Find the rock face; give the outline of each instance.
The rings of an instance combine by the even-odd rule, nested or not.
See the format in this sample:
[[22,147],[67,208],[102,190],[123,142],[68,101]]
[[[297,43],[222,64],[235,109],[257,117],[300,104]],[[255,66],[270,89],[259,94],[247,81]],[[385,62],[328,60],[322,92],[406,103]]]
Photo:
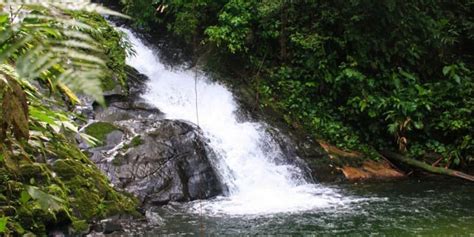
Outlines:
[[[137,120],[118,123],[122,130],[147,128],[129,142],[125,142],[110,158],[101,151],[96,152],[92,159],[108,176],[114,185],[135,195],[145,207],[165,204],[171,201],[187,201],[210,198],[222,193],[222,185],[211,165],[211,160],[216,158],[214,153],[210,150],[200,132],[196,127],[183,121],[171,120],[161,120],[152,122],[144,120]],[[132,122],[135,126],[127,126]],[[130,130],[126,133],[136,132]]]
[[115,186],[132,194],[140,200],[144,208],[166,204],[171,201],[187,201],[210,198],[222,193],[224,189],[210,162],[217,157],[206,144],[206,140],[198,127],[184,121],[164,119],[163,114],[156,108],[143,101],[138,95],[144,91],[144,83],[146,79],[136,71],[132,71],[129,93],[109,93],[105,98],[108,106],[104,108],[95,104],[92,119],[111,124],[117,129],[101,136],[105,138],[100,147],[89,147],[88,152],[92,154],[91,159],[109,178]]

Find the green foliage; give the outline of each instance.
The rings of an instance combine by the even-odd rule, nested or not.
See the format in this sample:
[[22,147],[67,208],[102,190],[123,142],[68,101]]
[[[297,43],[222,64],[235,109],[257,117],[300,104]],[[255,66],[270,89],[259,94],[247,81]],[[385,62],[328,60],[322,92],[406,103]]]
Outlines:
[[61,209],[62,205],[65,201],[53,195],[51,195],[40,190],[38,187],[26,185],[26,192],[22,192],[20,198],[20,202],[25,203],[31,198],[35,200],[43,210],[47,211],[51,210],[55,211]]
[[117,84],[121,84],[122,87],[126,87],[126,71],[125,73],[126,62],[125,62],[127,54],[133,54],[132,48],[124,33],[120,31],[118,31],[111,25],[99,14],[94,12],[78,11],[70,11],[69,14],[76,19],[81,21],[92,27],[95,30],[90,32],[91,37],[97,44],[105,54],[105,61],[106,67],[103,74],[100,78],[103,91],[113,90]]
[[224,7],[218,18],[219,20],[219,26],[211,26],[206,29],[205,32],[209,37],[210,42],[215,42],[218,47],[222,45],[227,47],[231,53],[241,52],[245,52],[249,49],[245,46],[247,38],[250,36],[251,30],[250,25],[251,27],[252,13],[251,11],[255,6],[252,1],[236,0],[230,0]]
[[8,217],[1,217],[0,220],[0,233],[4,233],[6,228],[7,220],[8,222]]
[[104,145],[104,143],[108,134],[118,129],[117,127],[110,123],[104,122],[96,122],[89,125],[85,128],[85,133],[93,137],[99,141],[100,142],[96,145]]
[[[134,213],[135,200],[116,191],[110,186],[106,178],[77,147],[76,137],[80,136],[93,143],[94,138],[80,132],[76,123],[77,116],[70,111],[72,105],[80,102],[75,93],[86,94],[102,102],[101,78],[115,76],[117,81],[123,81],[125,77],[124,69],[127,44],[121,37],[98,13],[121,15],[86,1],[8,1],[0,1],[0,182],[1,231],[8,235],[18,236],[31,234],[44,235],[47,227],[72,223],[86,223],[96,216],[100,218],[122,212]],[[64,168],[60,163],[73,165],[73,170]],[[95,199],[88,199],[88,194],[93,195]],[[59,173],[66,169],[68,174]],[[108,57],[117,57],[115,61]],[[68,178],[72,174],[75,178]]]
[[125,6],[124,11],[131,15],[134,20],[135,26],[144,29],[150,29],[150,25],[157,22],[159,18],[156,18],[158,4],[163,1],[157,0],[121,0],[121,3]]
[[138,136],[133,137],[131,141],[123,146],[123,149],[126,150],[132,147],[136,147],[142,145],[144,141],[142,139],[140,135],[136,135]]
[[[163,13],[155,12],[153,20],[141,19],[152,26],[165,24],[170,31],[191,43],[189,36],[196,37],[210,49],[217,49],[213,55],[220,58],[220,62],[244,62],[228,64],[234,72],[238,66],[244,80],[250,80],[259,95],[261,106],[269,106],[283,113],[286,121],[293,126],[302,126],[316,137],[325,139],[343,148],[357,149],[376,157],[376,150],[392,149],[406,152],[415,157],[428,159],[432,153],[442,156],[445,164],[466,166],[474,161],[473,118],[474,99],[473,60],[474,25],[472,14],[472,2],[467,0],[451,2],[437,0],[419,1],[371,1],[367,0],[305,1],[243,1],[237,0],[215,1],[176,1],[155,2],[154,8],[163,3],[167,6]],[[131,14],[140,19],[140,14]]]
[[191,1],[173,0],[121,0],[124,12],[132,17],[137,27],[147,30],[153,29],[157,26],[160,26],[169,30],[179,36],[183,38],[186,42],[194,44],[198,43],[196,40],[202,35],[206,26],[215,23],[217,20],[217,16],[208,13],[217,12],[226,1],[222,0],[195,0]]
[[[99,85],[99,77],[103,72],[105,65],[103,58],[103,52],[90,35],[97,30],[82,21],[71,20],[71,16],[66,12],[72,7],[93,11],[99,11],[103,8],[90,4],[77,5],[68,1],[43,1],[41,6],[30,2],[6,3],[2,9],[10,9],[10,13],[1,11],[4,16],[0,26],[2,33],[0,40],[0,63],[8,63],[9,59],[15,62],[15,72],[21,78],[26,80],[41,79],[54,88],[61,84],[75,91],[89,95],[102,102],[102,95]],[[29,14],[20,14],[27,10]],[[7,14],[12,15],[10,19]],[[101,12],[110,12],[105,10]]]

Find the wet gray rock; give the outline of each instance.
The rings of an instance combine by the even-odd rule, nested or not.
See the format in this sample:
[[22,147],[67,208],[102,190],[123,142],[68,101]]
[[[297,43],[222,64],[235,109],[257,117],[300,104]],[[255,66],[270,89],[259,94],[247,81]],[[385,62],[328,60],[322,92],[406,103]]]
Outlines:
[[175,120],[160,120],[156,121],[144,120],[130,120],[115,124],[130,134],[140,134],[127,142],[109,158],[103,151],[95,152],[92,159],[108,176],[115,186],[133,194],[140,200],[145,208],[157,205],[163,205],[171,201],[179,201],[179,202],[210,198],[223,193],[223,187],[211,164],[216,157],[210,148],[206,145],[206,141],[197,127],[187,122]]
[[[85,149],[90,154],[90,159],[108,176],[113,185],[137,197],[143,203],[142,208],[146,209],[153,206],[166,204],[171,201],[176,201],[180,202],[213,197],[222,193],[223,187],[210,162],[217,157],[208,146],[199,128],[187,122],[164,119],[164,114],[157,108],[144,101],[140,95],[146,91],[146,85],[147,77],[132,68],[128,67],[127,92],[119,86],[104,95],[107,107],[94,103],[87,107],[88,117],[96,121],[108,122],[114,124],[118,129],[108,134],[104,145],[100,147],[89,147],[83,142],[81,148]],[[152,221],[159,222],[157,218],[152,218]],[[101,229],[96,232],[105,232]]]
[[117,99],[113,100],[108,97],[109,102],[107,107],[95,107],[95,119],[97,120],[109,122],[134,119],[146,119],[155,120],[162,119],[164,116],[160,110],[153,106],[141,100],[137,100],[127,101],[126,99],[122,100]]
[[117,83],[117,84],[113,89],[108,91],[104,91],[103,94],[104,96],[119,95],[126,95],[125,91],[122,86]]
[[[314,182],[312,172],[310,168],[307,164],[300,156],[302,154],[303,150],[301,145],[296,143],[291,137],[283,132],[279,129],[268,126],[265,126],[265,131],[279,147],[281,150],[281,155],[273,161],[277,164],[290,164],[298,168],[300,172],[295,172],[301,176],[299,177],[293,177],[296,179],[303,179],[309,182]],[[311,148],[305,152],[313,151],[319,155],[315,149]],[[267,149],[274,150],[270,145],[266,145]],[[307,157],[308,153],[304,155]]]
[[145,213],[145,216],[149,224],[152,225],[156,226],[163,225],[165,221],[156,211],[151,210],[147,210]]
[[122,131],[118,130],[114,130],[107,135],[106,140],[106,145],[108,148],[112,148],[116,146],[122,141],[124,137],[124,133]]
[[110,122],[134,119],[146,119],[155,120],[162,119],[164,116],[162,112],[157,108],[147,103],[140,97],[146,90],[146,82],[148,79],[145,75],[141,74],[133,68],[127,67],[126,71],[128,76],[127,83],[128,88],[125,90],[118,84],[113,90],[104,92],[104,97],[106,105],[105,107],[97,103],[92,104],[94,115],[88,117],[101,121]]
[[103,231],[101,231],[105,234],[108,234],[116,232],[123,232],[124,230],[124,229],[121,223],[116,221],[112,221],[104,220],[106,221],[102,221]]

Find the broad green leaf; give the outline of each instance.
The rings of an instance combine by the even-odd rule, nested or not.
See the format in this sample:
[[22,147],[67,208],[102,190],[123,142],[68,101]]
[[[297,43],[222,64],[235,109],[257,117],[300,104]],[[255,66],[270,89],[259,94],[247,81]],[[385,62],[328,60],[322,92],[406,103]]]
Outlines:
[[59,210],[64,202],[65,201],[53,195],[51,195],[42,191],[37,187],[28,185],[26,185],[26,189],[29,195],[36,201],[37,201],[41,208],[42,209],[47,211],[50,210]]
[[0,13],[0,25],[5,23],[8,22],[8,18],[9,18],[8,14],[2,13]]
[[6,229],[6,226],[8,221],[8,217],[0,217],[0,233],[4,233]]
[[20,199],[19,200],[22,204],[26,204],[31,198],[31,196],[27,193],[29,192],[23,191],[22,191],[20,195]]

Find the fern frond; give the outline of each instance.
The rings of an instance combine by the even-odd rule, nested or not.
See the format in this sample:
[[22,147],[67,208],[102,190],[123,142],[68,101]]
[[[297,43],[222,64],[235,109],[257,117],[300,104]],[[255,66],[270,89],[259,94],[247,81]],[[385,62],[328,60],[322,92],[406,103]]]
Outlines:
[[106,66],[103,49],[94,41],[93,36],[99,33],[97,29],[70,16],[67,12],[75,10],[127,17],[121,14],[85,0],[0,0],[0,4],[6,9],[13,9],[17,15],[15,20],[4,30],[0,34],[0,46],[7,45],[9,47],[0,47],[0,63],[5,62],[5,60],[15,58],[16,70],[20,77],[30,80],[41,77],[43,75],[58,74],[54,77],[49,78],[54,86],[63,85],[72,91],[88,95],[99,101],[103,101],[100,79],[105,73]]

